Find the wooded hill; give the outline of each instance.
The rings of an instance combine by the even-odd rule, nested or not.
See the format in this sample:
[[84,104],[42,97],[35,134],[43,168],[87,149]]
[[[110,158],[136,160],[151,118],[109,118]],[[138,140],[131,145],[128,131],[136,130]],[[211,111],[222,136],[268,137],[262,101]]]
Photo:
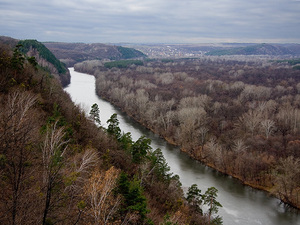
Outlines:
[[[8,45],[0,42],[0,191],[0,224],[106,224],[209,224],[213,221],[220,222],[220,218],[215,215],[220,204],[216,201],[217,189],[211,188],[201,195],[199,189],[195,186],[190,187],[185,199],[178,177],[171,174],[160,150],[151,149],[149,139],[142,137],[135,142],[132,141],[130,133],[121,133],[116,114],[112,115],[107,129],[102,128],[99,124],[99,109],[97,105],[93,105],[89,117],[77,106],[73,104],[68,94],[62,89],[59,80],[38,64],[34,57],[22,54],[20,45]],[[210,211],[204,212],[202,208],[205,203]]]
[[101,60],[105,59],[114,60],[126,59],[135,58],[146,57],[146,55],[139,51],[132,48],[128,48],[119,46],[109,45],[98,43],[89,44],[81,43],[67,43],[45,42],[45,46],[50,49],[57,58],[63,62],[69,67],[74,65],[75,63],[84,61],[85,60]]
[[232,47],[222,48],[210,51],[205,54],[208,55],[213,56],[230,55],[263,55],[276,56],[289,55],[296,56],[300,56],[300,45],[298,44],[284,44],[286,45],[280,44],[267,44],[263,43],[265,44],[253,44],[248,46],[238,47]]
[[70,83],[70,74],[65,64],[61,63],[53,54],[53,53],[40,42],[36,40],[17,40],[9,37],[5,37],[1,36],[0,38],[0,42],[4,44],[6,44],[12,47],[12,48],[18,44],[20,45],[19,50],[22,53],[28,56],[29,57],[34,57],[37,63],[37,66],[40,66],[47,70],[52,74],[50,75],[56,76],[61,82],[64,87]]
[[198,59],[150,60],[144,61],[142,65],[131,65],[126,68],[107,68],[104,63],[95,61],[76,64],[75,69],[82,72],[87,72],[95,75],[97,79],[96,83],[98,95],[106,99],[119,107],[129,115],[170,142],[181,147],[181,149],[192,157],[226,174],[236,177],[246,184],[268,191],[289,204],[299,208],[300,204],[300,77],[300,71],[295,69],[286,61],[278,62],[252,57],[203,57]]

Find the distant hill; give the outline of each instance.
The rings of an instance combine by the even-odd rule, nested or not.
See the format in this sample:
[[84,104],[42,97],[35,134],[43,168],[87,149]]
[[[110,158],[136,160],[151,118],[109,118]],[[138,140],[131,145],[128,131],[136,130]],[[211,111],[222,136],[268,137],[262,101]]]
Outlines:
[[44,42],[45,46],[51,50],[55,56],[63,62],[68,66],[73,66],[75,63],[80,62],[87,60],[102,59],[109,59],[114,60],[127,59],[143,57],[146,57],[146,55],[139,51],[132,48],[123,47],[119,46],[109,45],[98,43],[91,44],[79,43],[70,43]]
[[4,44],[10,47],[10,48],[14,48],[17,44],[19,40],[9,37],[5,36],[0,36],[0,43]]
[[256,45],[252,45],[244,47],[232,47],[213,50],[206,53],[206,55],[216,56],[225,55],[273,55],[271,56],[280,55],[300,55],[300,45],[298,44],[258,44]]

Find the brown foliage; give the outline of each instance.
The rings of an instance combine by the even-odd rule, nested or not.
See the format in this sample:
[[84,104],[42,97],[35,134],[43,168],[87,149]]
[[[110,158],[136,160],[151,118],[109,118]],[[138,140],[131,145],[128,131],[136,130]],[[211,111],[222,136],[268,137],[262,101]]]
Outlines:
[[[176,60],[172,63],[164,63],[158,60],[138,68],[116,69],[115,68],[108,70],[99,65],[95,67],[94,71],[102,71],[97,80],[97,93],[120,107],[139,122],[180,146],[193,157],[213,166],[219,170],[238,177],[248,184],[270,188],[271,182],[266,182],[271,176],[271,168],[279,162],[280,157],[286,157],[290,156],[299,157],[295,147],[300,131],[300,122],[298,98],[297,94],[299,89],[300,73],[286,65],[253,59],[246,61],[209,57],[211,58]],[[247,148],[237,152],[235,140],[242,140]],[[214,139],[217,148],[207,148],[209,138]],[[275,160],[269,161],[262,160],[261,154]],[[173,101],[171,106],[167,107],[168,101]],[[249,158],[248,162],[243,160]]]
[[[140,177],[141,168],[132,163],[130,156],[120,149],[118,143],[106,134],[104,130],[98,128],[90,121],[79,107],[74,105],[68,95],[62,89],[59,81],[52,77],[45,71],[35,69],[26,63],[22,71],[16,71],[10,67],[12,53],[8,47],[0,45],[0,173],[0,224],[86,224],[133,223],[139,216],[133,213],[129,213],[122,222],[118,213],[113,215],[119,207],[120,196],[115,195],[112,191],[116,184],[116,179],[121,169],[132,178],[135,176]],[[151,187],[156,187],[156,180],[150,175],[144,182],[152,211],[167,212],[173,215],[172,221],[187,221],[189,213],[188,207],[181,207],[183,200],[182,191],[177,183],[172,182],[168,185],[158,184],[165,192]],[[139,95],[143,101],[138,101],[140,110],[144,109],[143,103],[148,101],[144,90],[140,89]],[[159,222],[163,221],[164,214],[157,215],[149,214],[149,216]],[[167,130],[172,129],[170,125],[174,117],[170,116],[163,119],[168,123]],[[149,88],[154,85],[141,82],[136,85]],[[169,101],[165,110],[170,112],[174,103]],[[159,199],[163,197],[164,201],[159,204],[153,199]],[[172,193],[170,196],[164,193]]]

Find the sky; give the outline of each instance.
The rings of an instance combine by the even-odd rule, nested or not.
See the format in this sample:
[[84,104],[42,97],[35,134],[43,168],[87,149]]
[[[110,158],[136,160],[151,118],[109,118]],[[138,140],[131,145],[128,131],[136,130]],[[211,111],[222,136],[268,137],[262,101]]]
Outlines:
[[39,41],[98,43],[215,43],[233,42],[244,43],[300,43],[300,0],[0,0],[0,35],[12,37],[18,39],[35,39]]

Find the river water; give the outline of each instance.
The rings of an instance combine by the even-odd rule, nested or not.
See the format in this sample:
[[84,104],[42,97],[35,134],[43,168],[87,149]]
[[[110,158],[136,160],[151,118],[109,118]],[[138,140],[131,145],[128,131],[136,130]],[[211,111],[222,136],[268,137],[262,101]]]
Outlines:
[[76,72],[73,68],[69,68],[71,75],[71,84],[64,89],[69,93],[74,103],[81,106],[88,114],[94,102],[98,104],[100,111],[100,116],[101,124],[105,127],[107,126],[106,122],[112,114],[117,113],[120,124],[120,127],[123,132],[130,132],[134,141],[143,135],[152,140],[151,145],[153,149],[160,148],[173,173],[179,175],[184,191],[193,184],[197,184],[204,194],[208,187],[215,187],[219,190],[217,200],[223,205],[218,214],[223,217],[223,225],[233,225],[237,224],[248,225],[300,225],[300,215],[298,211],[289,209],[277,199],[269,196],[267,193],[242,185],[238,180],[222,174],[190,158],[176,147],[169,144],[159,137],[143,127],[106,101],[103,100],[96,95],[95,88],[95,78],[90,75]]

